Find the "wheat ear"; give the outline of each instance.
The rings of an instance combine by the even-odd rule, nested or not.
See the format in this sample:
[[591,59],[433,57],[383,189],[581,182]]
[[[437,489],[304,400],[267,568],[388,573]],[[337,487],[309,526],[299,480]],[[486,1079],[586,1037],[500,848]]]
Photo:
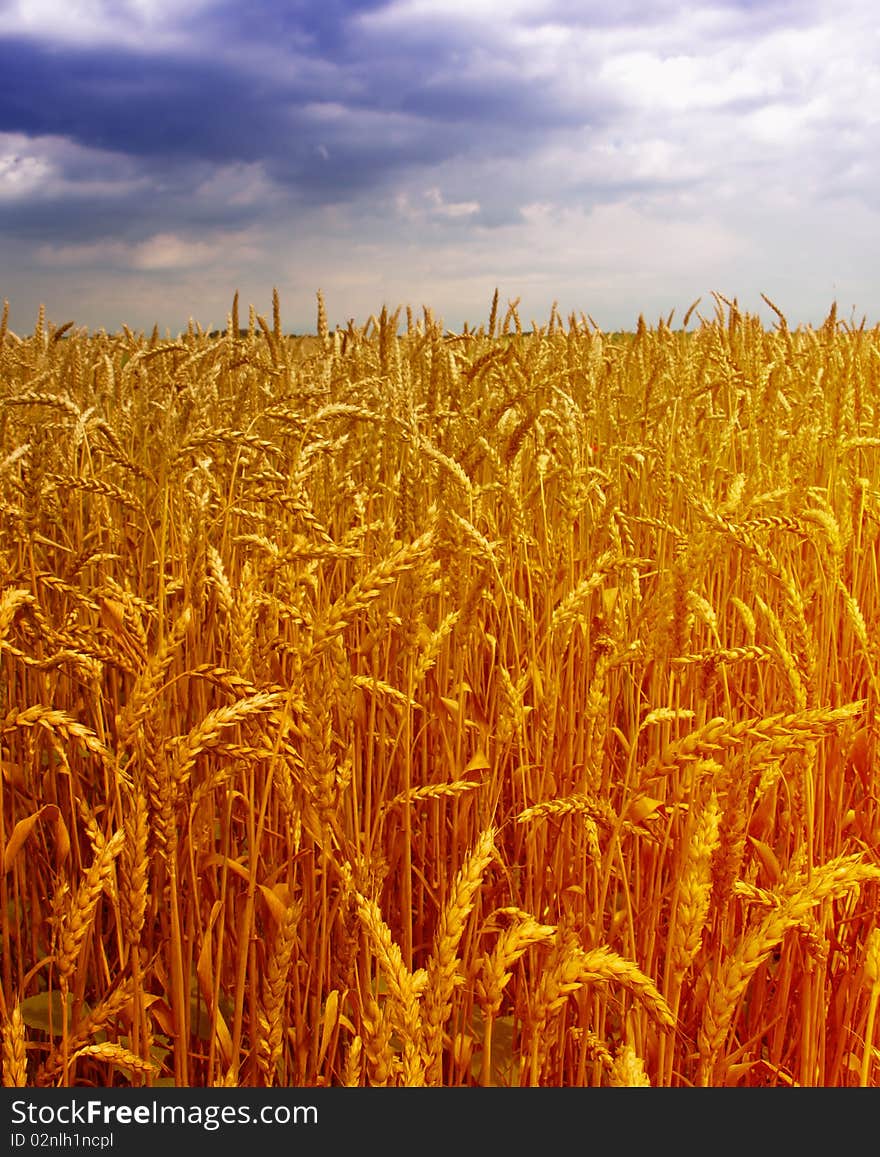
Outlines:
[[451,1015],[453,993],[455,989],[459,947],[468,917],[474,905],[475,897],[485,871],[494,854],[495,831],[489,827],[479,837],[473,849],[457,875],[451,894],[443,910],[435,938],[433,951],[427,965],[428,983],[424,1001],[425,1045],[428,1056],[427,1077],[429,1083],[439,1083],[442,1073],[443,1027]]
[[740,1001],[755,972],[781,942],[789,930],[799,925],[815,906],[828,900],[838,899],[859,887],[863,882],[880,879],[880,867],[859,862],[859,856],[843,856],[815,869],[809,879],[776,895],[780,902],[756,926],[748,929],[735,950],[725,961],[718,976],[711,986],[698,1039],[700,1058],[699,1084],[706,1086],[716,1083],[722,1075],[719,1057]]

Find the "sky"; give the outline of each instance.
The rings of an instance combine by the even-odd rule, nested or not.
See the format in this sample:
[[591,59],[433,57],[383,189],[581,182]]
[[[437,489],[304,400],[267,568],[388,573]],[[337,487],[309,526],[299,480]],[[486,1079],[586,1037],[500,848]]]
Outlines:
[[841,318],[880,322],[880,26],[872,2],[796,0],[644,0],[187,0],[0,0],[0,300],[9,299],[11,329],[31,333],[41,303],[54,324],[178,333],[191,319],[206,328],[224,327],[237,290],[243,325],[250,305],[271,319],[273,286],[278,289],[285,331],[314,332],[317,290],[323,291],[331,327],[409,305],[418,317],[425,305],[453,331],[486,322],[496,287],[503,307],[517,299],[524,326],[545,324],[555,301],[562,316],[586,314],[606,331],[683,315],[699,296],[698,315],[713,316],[715,291],[773,322],[760,294],[770,296],[792,324],[820,325],[836,300]]

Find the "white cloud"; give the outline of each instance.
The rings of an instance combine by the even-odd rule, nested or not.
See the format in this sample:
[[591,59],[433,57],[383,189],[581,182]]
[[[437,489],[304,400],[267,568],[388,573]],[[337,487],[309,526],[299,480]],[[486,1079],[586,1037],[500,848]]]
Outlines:
[[0,140],[0,202],[24,199],[33,196],[44,186],[52,173],[52,167],[45,158],[27,154],[25,145],[19,149]]
[[454,221],[467,219],[473,217],[480,212],[480,202],[475,200],[461,201],[450,201],[445,198],[439,187],[432,186],[414,195],[404,190],[397,193],[394,202],[397,214],[410,223],[422,223],[432,220]]
[[175,27],[182,12],[186,13],[187,22],[198,17],[199,12],[211,6],[211,0],[189,0],[185,7],[175,0],[11,0],[3,8],[3,33],[7,36],[23,36],[46,41],[79,45],[121,45],[137,50],[148,48],[153,51],[181,46],[185,41],[183,33]]
[[698,109],[716,109],[740,100],[753,100],[771,95],[779,85],[773,77],[757,71],[752,64],[733,65],[725,52],[716,56],[678,55],[661,58],[646,49],[622,54],[603,62],[598,76],[613,93],[635,108],[679,112]]
[[107,237],[91,242],[77,242],[66,244],[43,244],[36,250],[38,261],[45,267],[65,269],[105,267],[109,270],[146,272],[232,268],[236,262],[246,262],[255,258],[259,251],[255,238],[247,232],[227,232],[193,238],[170,232],[156,234],[137,242],[129,242]]
[[147,179],[136,174],[133,163],[127,158],[118,154],[79,145],[60,136],[30,137],[21,133],[0,133],[0,200],[13,201],[46,200],[68,195],[83,197],[100,197],[130,193],[147,187]]
[[825,120],[831,110],[826,98],[820,98],[800,106],[781,102],[769,103],[743,118],[743,126],[757,141],[785,149],[794,149],[801,145],[808,134]]
[[172,233],[155,234],[155,236],[134,246],[131,251],[131,268],[143,270],[161,270],[187,268],[207,265],[218,254],[216,245],[203,241],[188,241]]

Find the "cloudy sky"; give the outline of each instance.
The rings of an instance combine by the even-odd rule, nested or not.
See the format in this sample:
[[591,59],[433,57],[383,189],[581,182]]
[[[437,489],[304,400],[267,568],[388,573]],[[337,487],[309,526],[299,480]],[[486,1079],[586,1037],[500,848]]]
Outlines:
[[286,330],[314,330],[316,290],[323,288],[331,325],[365,320],[384,305],[428,305],[452,329],[486,320],[496,285],[503,303],[518,297],[524,322],[545,322],[555,299],[562,314],[585,312],[605,329],[632,328],[641,312],[651,324],[674,308],[679,319],[698,295],[701,313],[711,314],[713,289],[769,319],[759,294],[769,295],[795,323],[819,324],[835,299],[841,316],[880,322],[880,29],[874,4],[857,0],[691,0],[288,0],[0,0],[0,299],[10,299],[12,329],[29,333],[42,301],[51,320],[99,328],[182,329],[190,317],[207,327],[223,326],[237,288],[244,322],[249,304],[270,315],[272,287],[278,287]]

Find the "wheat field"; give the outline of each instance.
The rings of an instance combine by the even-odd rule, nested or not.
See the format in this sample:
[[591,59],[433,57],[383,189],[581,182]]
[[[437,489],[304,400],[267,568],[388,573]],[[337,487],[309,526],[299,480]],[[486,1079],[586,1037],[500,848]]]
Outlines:
[[791,327],[775,305],[773,327],[718,294],[711,309],[609,335],[584,315],[523,326],[516,303],[492,302],[487,322],[451,335],[426,306],[330,329],[319,292],[316,336],[285,336],[277,291],[270,319],[253,310],[241,327],[236,293],[225,332],[95,334],[40,317],[25,338],[0,323],[0,873],[3,1085],[10,1086],[860,1086],[880,1084],[876,1018],[880,984],[877,740],[880,525],[880,331],[829,317],[821,327]]

